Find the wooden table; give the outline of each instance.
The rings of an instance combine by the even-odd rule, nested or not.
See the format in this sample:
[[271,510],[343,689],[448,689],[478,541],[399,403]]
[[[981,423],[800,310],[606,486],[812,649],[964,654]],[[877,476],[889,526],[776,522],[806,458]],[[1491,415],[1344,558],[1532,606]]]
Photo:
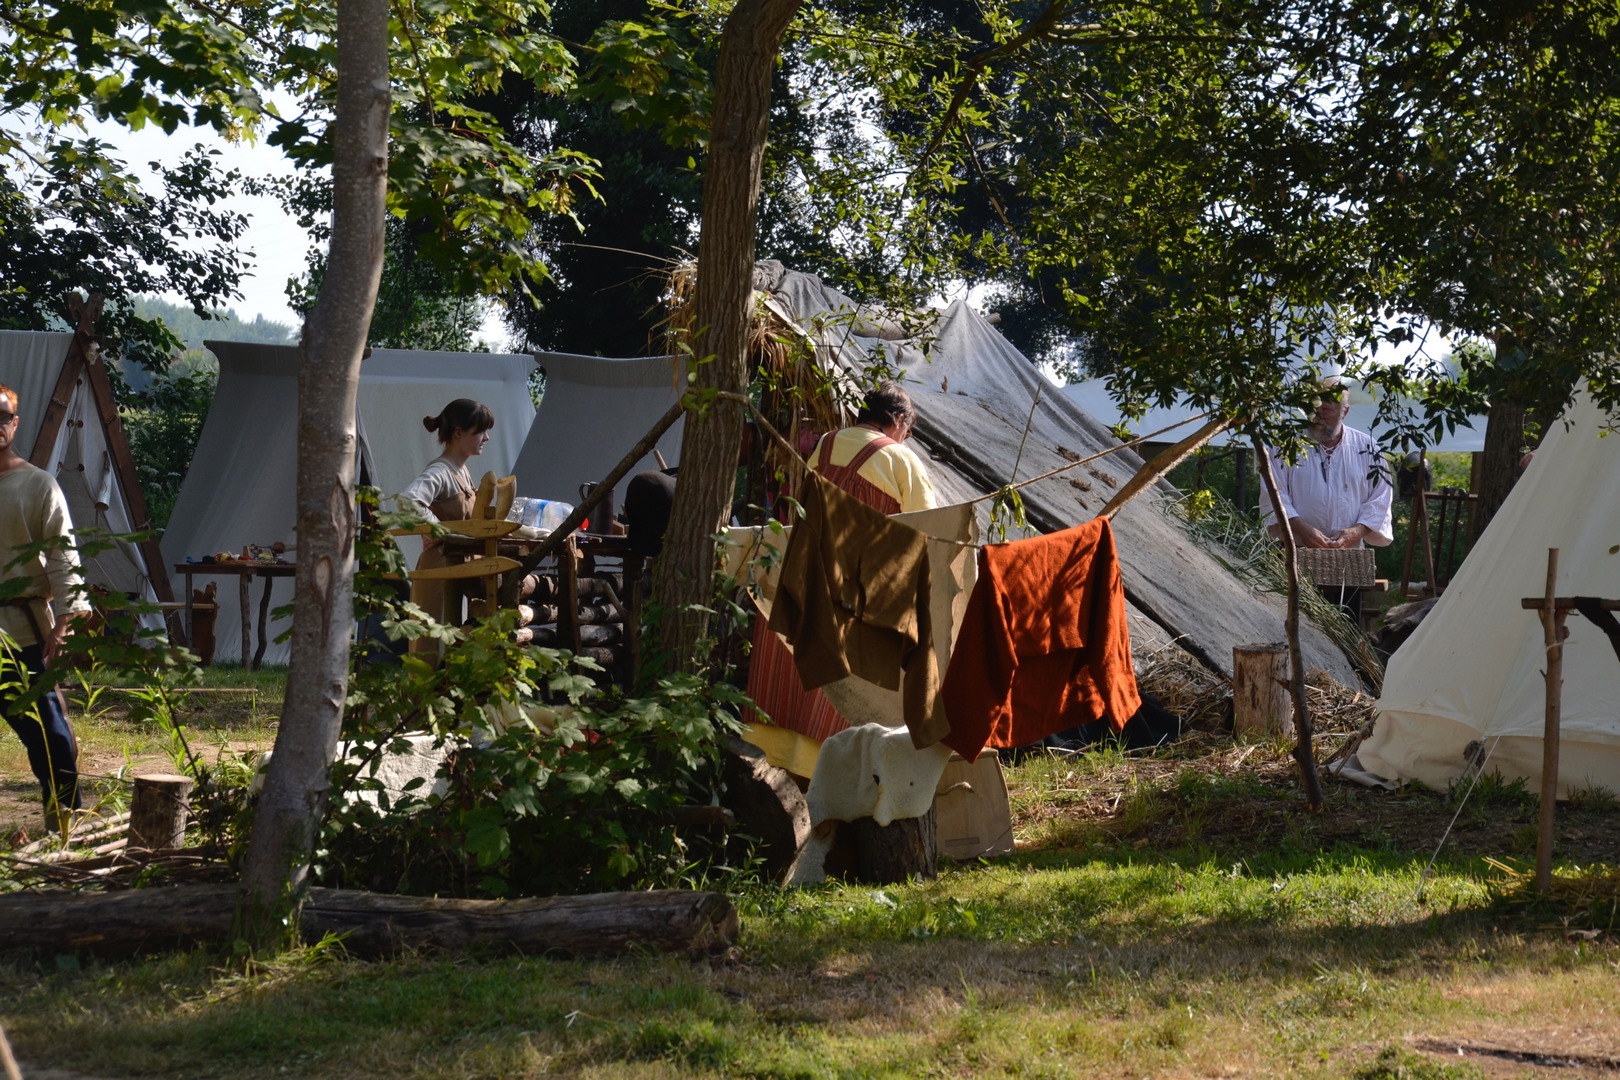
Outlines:
[[[267,623],[274,577],[292,577],[296,572],[295,564],[244,560],[229,562],[194,563],[174,564],[174,572],[184,575],[185,625],[188,642],[192,640],[193,602],[193,576],[237,577],[239,581],[242,645],[241,657],[245,668],[251,651],[251,669],[260,669],[267,644]],[[263,578],[265,583],[261,596],[258,615],[258,646],[253,650],[250,617],[250,580],[253,576]]]

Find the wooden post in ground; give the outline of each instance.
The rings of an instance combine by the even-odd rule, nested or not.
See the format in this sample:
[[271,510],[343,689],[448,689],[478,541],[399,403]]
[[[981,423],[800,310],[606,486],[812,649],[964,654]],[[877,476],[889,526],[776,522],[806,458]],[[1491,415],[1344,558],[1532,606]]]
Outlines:
[[1561,610],[1557,602],[1556,590],[1559,549],[1552,547],[1549,551],[1545,595],[1539,614],[1543,625],[1546,654],[1545,685],[1545,713],[1536,869],[1536,885],[1539,894],[1548,894],[1551,884],[1551,866],[1559,772],[1559,739],[1561,708],[1562,659],[1562,633],[1567,611]]
[[170,774],[135,776],[131,803],[128,848],[154,850],[183,847],[189,806],[189,795],[195,783],[190,777]]
[[1233,647],[1233,674],[1234,734],[1294,737],[1295,731],[1288,689],[1289,672],[1287,650],[1285,643],[1259,643]]

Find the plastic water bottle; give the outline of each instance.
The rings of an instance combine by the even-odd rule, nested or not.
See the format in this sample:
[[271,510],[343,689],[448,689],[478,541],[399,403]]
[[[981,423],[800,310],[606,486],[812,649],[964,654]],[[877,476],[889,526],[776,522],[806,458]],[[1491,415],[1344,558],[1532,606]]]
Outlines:
[[509,511],[505,519],[522,524],[524,519],[524,512],[527,505],[531,500],[524,497],[514,497]]
[[553,531],[573,512],[573,505],[555,500],[530,499],[525,508],[523,523],[527,526],[546,531]]

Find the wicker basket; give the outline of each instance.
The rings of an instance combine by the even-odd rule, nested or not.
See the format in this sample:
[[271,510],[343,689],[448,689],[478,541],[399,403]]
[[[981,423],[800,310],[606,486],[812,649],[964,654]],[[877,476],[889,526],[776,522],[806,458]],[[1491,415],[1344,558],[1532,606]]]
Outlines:
[[1334,586],[1370,588],[1376,585],[1376,567],[1374,551],[1369,548],[1309,548],[1301,547],[1296,550],[1301,577],[1319,586]]

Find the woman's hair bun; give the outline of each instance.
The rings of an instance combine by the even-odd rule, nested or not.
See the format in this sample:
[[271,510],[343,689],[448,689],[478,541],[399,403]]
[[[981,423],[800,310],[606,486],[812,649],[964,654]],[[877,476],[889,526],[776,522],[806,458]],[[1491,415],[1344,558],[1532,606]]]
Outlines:
[[423,418],[423,425],[428,432],[433,433],[438,431],[441,425],[440,417],[430,415]]

